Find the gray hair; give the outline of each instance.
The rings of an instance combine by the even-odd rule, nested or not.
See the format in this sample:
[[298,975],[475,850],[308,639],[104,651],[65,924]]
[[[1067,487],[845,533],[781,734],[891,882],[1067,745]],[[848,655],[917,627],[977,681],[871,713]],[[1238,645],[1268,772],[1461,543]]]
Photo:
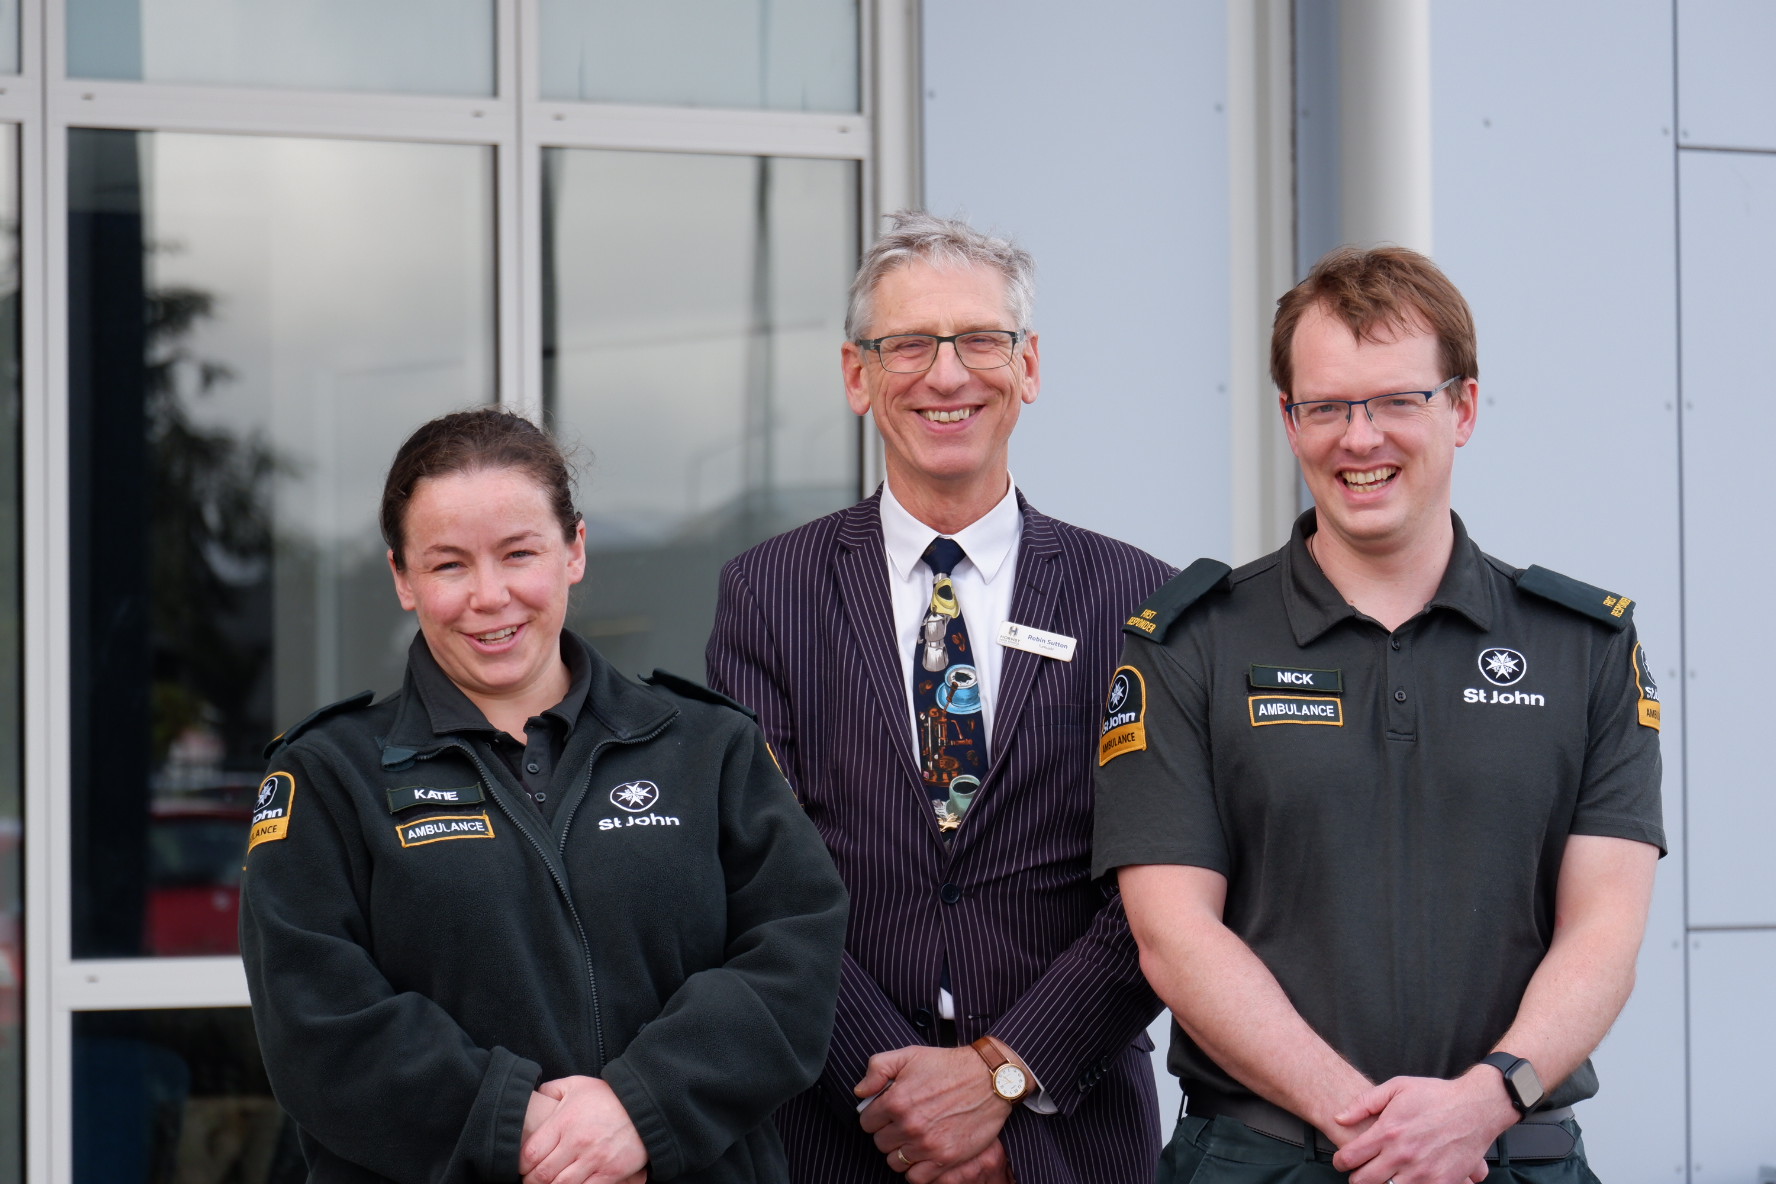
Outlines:
[[873,320],[875,288],[888,273],[917,260],[940,266],[983,266],[998,272],[1005,281],[1006,312],[1020,331],[1030,329],[1034,299],[1034,261],[1030,254],[1010,240],[983,234],[959,219],[942,218],[923,211],[901,210],[884,216],[888,224],[884,233],[869,248],[851,285],[845,328],[846,339],[858,340]]

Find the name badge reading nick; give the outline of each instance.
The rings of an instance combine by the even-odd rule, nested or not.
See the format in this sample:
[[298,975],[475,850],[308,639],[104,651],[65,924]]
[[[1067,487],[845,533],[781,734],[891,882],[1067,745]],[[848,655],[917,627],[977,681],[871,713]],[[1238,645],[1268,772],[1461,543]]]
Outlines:
[[1252,695],[1248,697],[1251,723],[1254,727],[1276,724],[1317,724],[1343,727],[1342,702],[1339,698],[1311,696]]

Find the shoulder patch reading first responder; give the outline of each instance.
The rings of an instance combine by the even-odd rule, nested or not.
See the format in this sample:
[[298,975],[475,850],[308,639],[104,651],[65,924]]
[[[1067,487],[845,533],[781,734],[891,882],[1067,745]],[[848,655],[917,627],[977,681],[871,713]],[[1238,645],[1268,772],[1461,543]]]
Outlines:
[[1625,628],[1631,619],[1632,599],[1573,579],[1539,566],[1531,566],[1518,574],[1514,581],[1519,589],[1561,605],[1604,623],[1617,630]]
[[1182,572],[1157,590],[1123,626],[1125,632],[1163,642],[1170,627],[1182,613],[1204,595],[1222,584],[1232,569],[1225,564],[1208,558],[1199,558]]
[[281,840],[288,837],[295,786],[294,776],[287,772],[276,772],[265,778],[259,788],[252,815],[248,852],[263,842]]
[[1100,741],[1099,766],[1124,753],[1145,750],[1147,746],[1144,718],[1145,702],[1144,678],[1136,668],[1124,665],[1115,670],[1107,700]]

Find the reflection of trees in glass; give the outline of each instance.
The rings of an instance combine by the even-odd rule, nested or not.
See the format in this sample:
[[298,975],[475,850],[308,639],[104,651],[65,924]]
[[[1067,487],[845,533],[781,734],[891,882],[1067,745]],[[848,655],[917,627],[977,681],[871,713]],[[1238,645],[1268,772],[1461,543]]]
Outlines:
[[146,291],[144,402],[153,512],[149,582],[153,641],[152,704],[153,768],[162,766],[179,737],[224,730],[222,749],[233,752],[252,738],[225,734],[241,731],[244,721],[225,719],[254,698],[271,660],[272,638],[264,623],[249,622],[269,578],[273,541],[269,480],[281,466],[275,452],[254,432],[242,436],[196,423],[190,409],[235,376],[225,365],[198,357],[188,342],[194,327],[215,315],[216,297],[196,287],[171,285]]

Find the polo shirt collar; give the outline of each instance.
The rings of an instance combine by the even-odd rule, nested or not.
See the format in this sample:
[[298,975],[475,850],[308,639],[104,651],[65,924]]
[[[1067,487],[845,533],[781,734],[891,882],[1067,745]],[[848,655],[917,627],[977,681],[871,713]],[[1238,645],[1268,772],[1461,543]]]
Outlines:
[[[497,731],[484,714],[446,674],[431,653],[422,633],[416,633],[409,652],[409,667],[415,692],[423,705],[433,733],[439,735],[466,732],[491,734]],[[562,729],[562,736],[569,735],[585,704],[591,684],[592,664],[587,649],[564,629],[561,636],[561,654],[570,674],[570,686],[562,701],[541,714],[554,720]]]
[[[1359,615],[1327,578],[1307,549],[1307,540],[1317,529],[1316,511],[1310,508],[1298,516],[1282,555],[1282,586],[1285,611],[1298,645],[1306,646],[1342,621]],[[1472,542],[1460,517],[1451,511],[1454,536],[1449,564],[1427,609],[1448,609],[1464,616],[1482,630],[1490,628],[1493,612],[1491,588],[1485,576],[1485,561],[1478,547]]]
[[[1007,493],[984,515],[950,537],[958,543],[986,584],[992,584],[1014,550],[1022,531],[1023,522],[1014,481],[1008,481]],[[879,509],[884,548],[892,573],[902,581],[911,579],[915,568],[921,564],[924,552],[938,532],[918,520],[895,497],[891,487],[884,481]]]

